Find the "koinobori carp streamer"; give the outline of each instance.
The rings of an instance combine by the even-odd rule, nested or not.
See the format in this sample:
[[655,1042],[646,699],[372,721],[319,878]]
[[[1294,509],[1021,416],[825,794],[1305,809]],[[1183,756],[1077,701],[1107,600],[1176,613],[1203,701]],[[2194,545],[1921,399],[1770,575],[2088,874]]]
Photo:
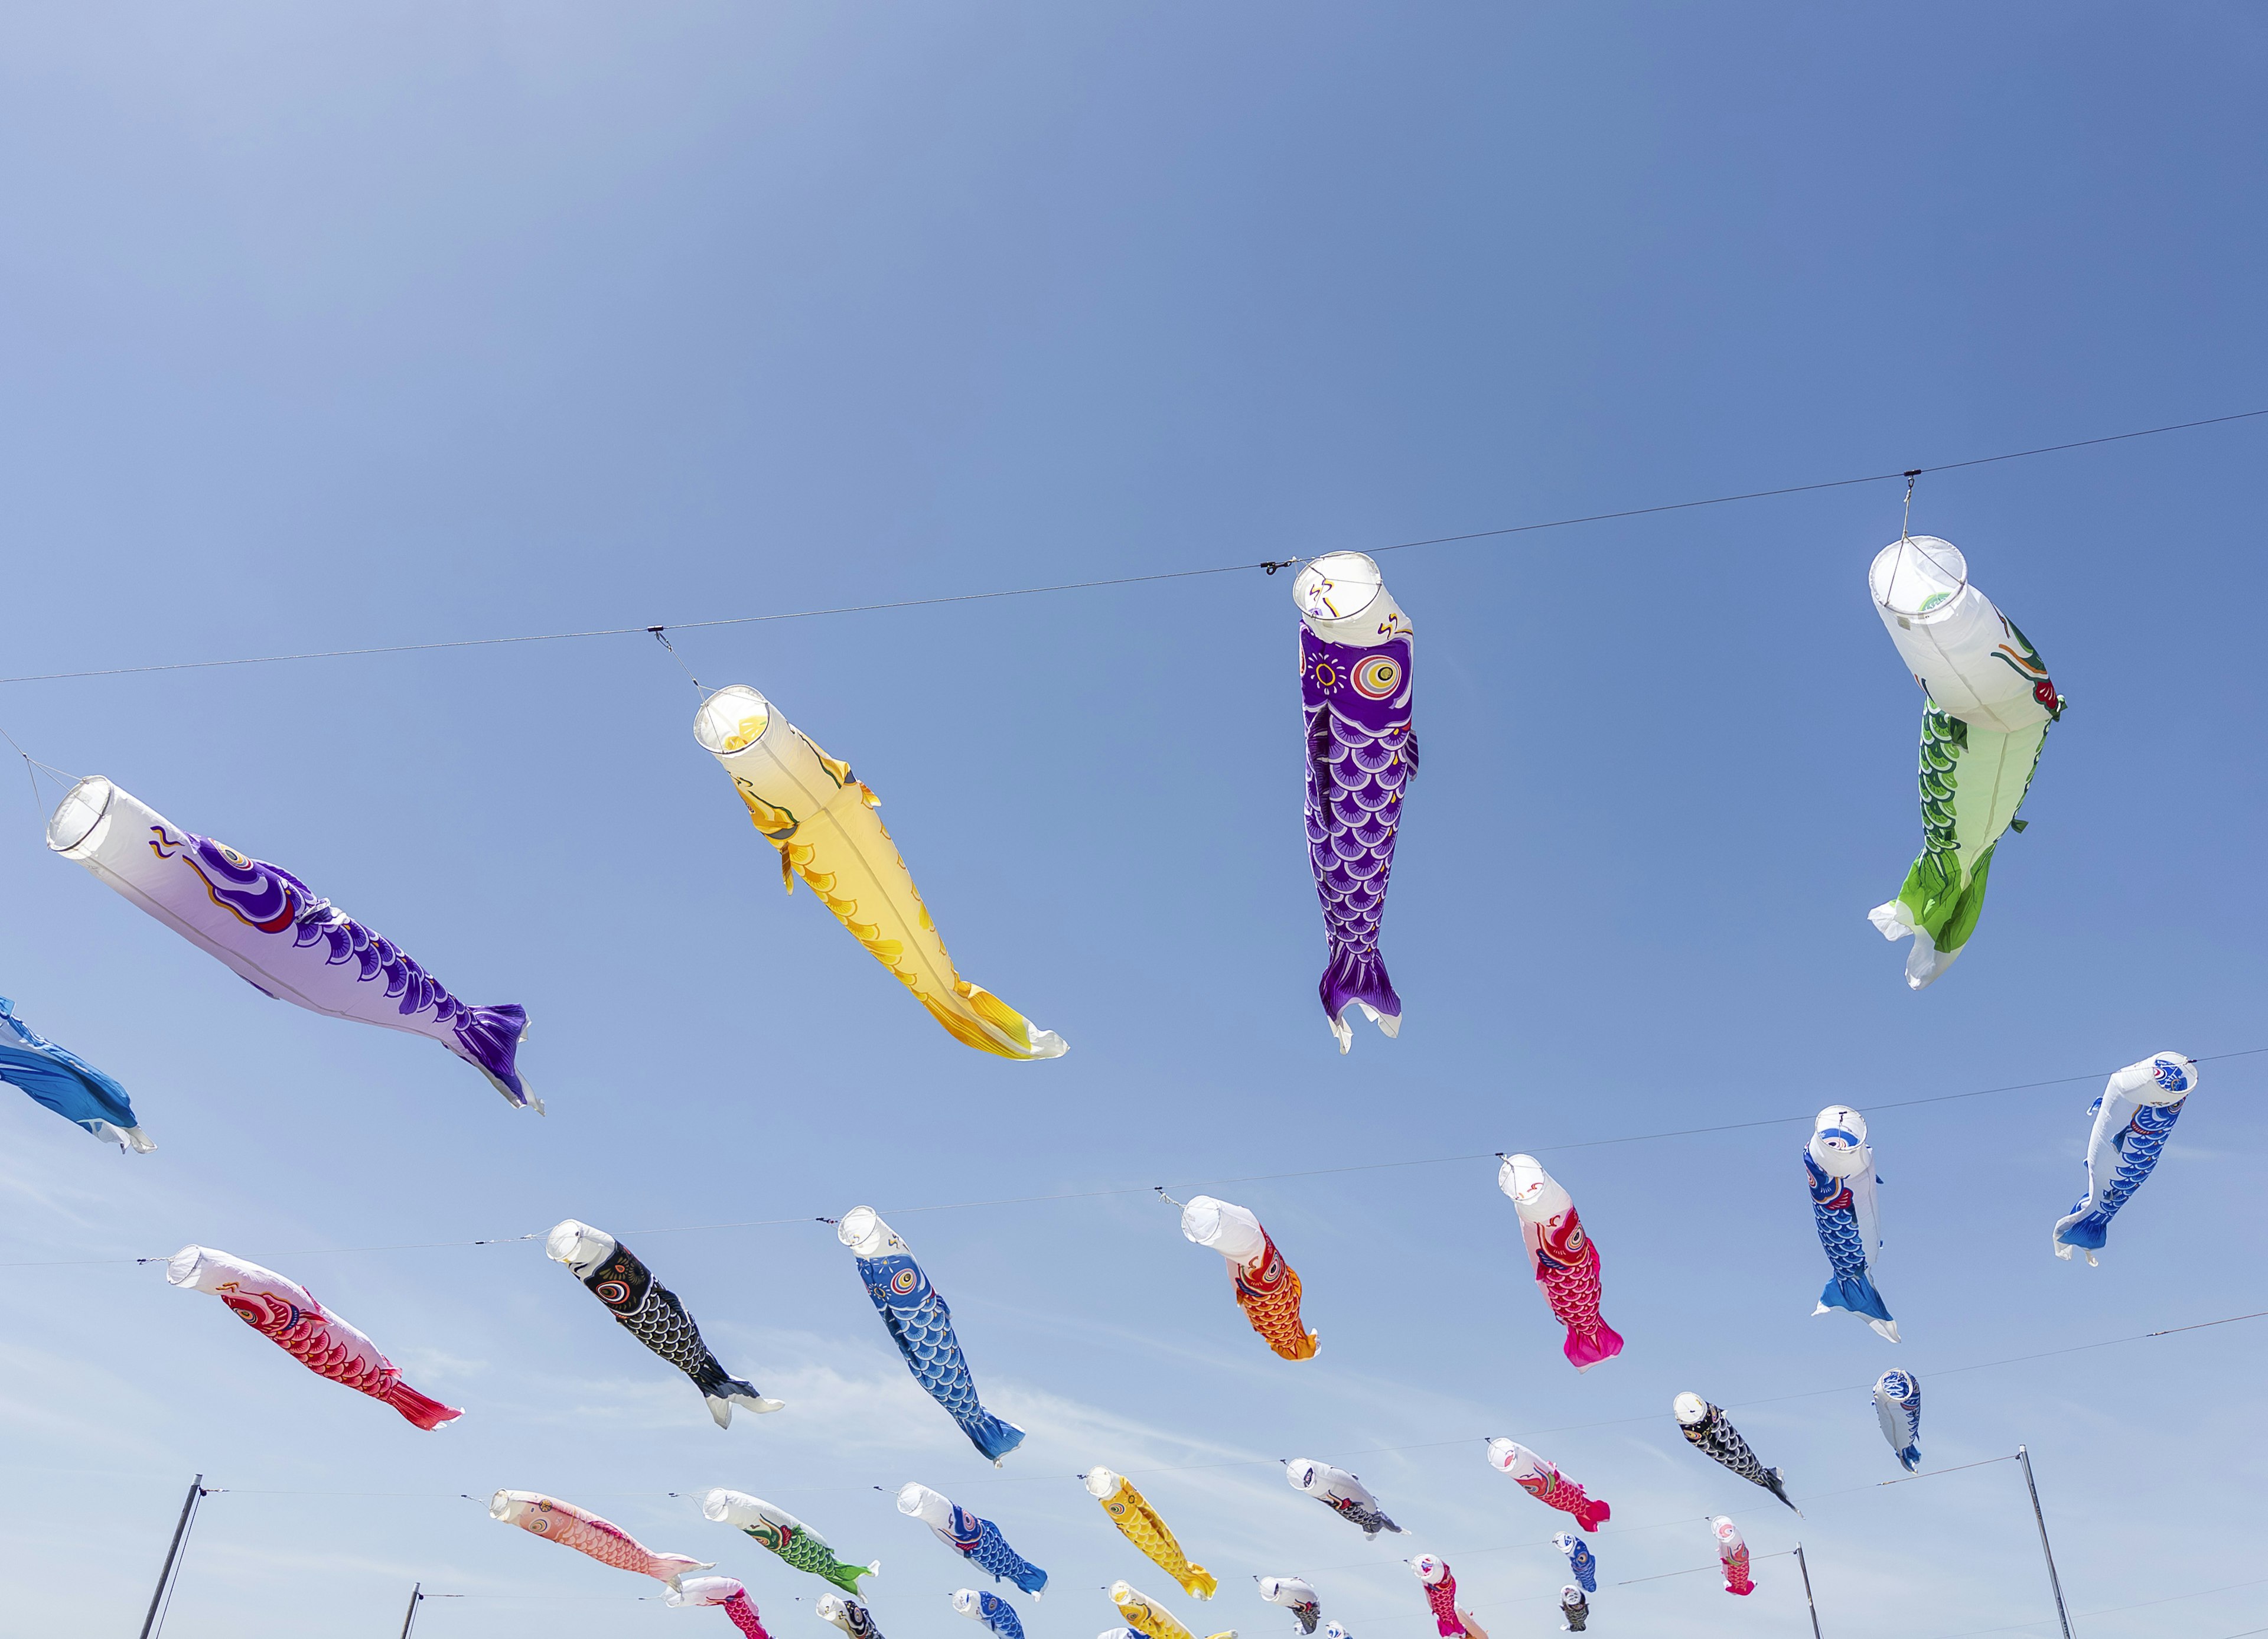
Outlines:
[[884,1639],[868,1607],[854,1598],[829,1593],[820,1597],[815,1606],[816,1615],[840,1629],[850,1639]]
[[0,1080],[18,1087],[33,1100],[104,1141],[117,1143],[122,1150],[148,1154],[156,1148],[140,1127],[125,1089],[114,1079],[68,1049],[44,1039],[14,1013],[12,1002],[0,996]]
[[2057,1257],[2069,1260],[2074,1249],[2085,1251],[2088,1264],[2095,1265],[2095,1252],[2105,1246],[2110,1222],[2154,1171],[2198,1076],[2195,1062],[2182,1055],[2168,1051],[2115,1072],[2089,1111],[2095,1117],[2086,1158],[2088,1192],[2054,1225],[2053,1242]]
[[[1145,1596],[1122,1579],[1112,1584],[1107,1592],[1130,1629],[1151,1639],[1196,1639],[1190,1629],[1161,1606]],[[1234,1629],[1210,1635],[1210,1639],[1236,1639]]]
[[1597,1246],[1586,1232],[1569,1193],[1529,1155],[1503,1157],[1498,1175],[1498,1188],[1513,1202],[1534,1275],[1555,1317],[1565,1330],[1562,1353],[1580,1371],[1619,1356],[1624,1341],[1602,1317],[1602,1262]]
[[791,893],[798,878],[951,1035],[966,1046],[1011,1059],[1031,1060],[1058,1056],[1067,1049],[1062,1037],[1037,1027],[992,994],[960,977],[889,832],[875,812],[880,801],[847,763],[828,756],[755,689],[735,684],[707,696],[696,714],[695,738],[725,768],[758,832],[778,853],[783,884]]
[[1551,1541],[1567,1558],[1571,1573],[1584,1591],[1596,1591],[1596,1559],[1586,1540],[1572,1534],[1563,1532],[1556,1534]]
[[863,1565],[842,1562],[826,1539],[786,1510],[738,1490],[717,1487],[702,1494],[698,1500],[704,1518],[737,1528],[793,1568],[821,1577],[850,1594],[858,1593],[859,1577],[880,1574],[880,1561]]
[[1904,1468],[1910,1472],[1918,1471],[1920,1459],[1918,1443],[1921,1415],[1921,1393],[1918,1378],[1911,1372],[1894,1369],[1882,1373],[1873,1386],[1872,1398],[1883,1435]]
[[1199,1194],[1182,1208],[1181,1227],[1186,1239],[1221,1253],[1227,1267],[1236,1300],[1253,1328],[1279,1357],[1295,1362],[1313,1358],[1318,1347],[1318,1334],[1304,1327],[1300,1309],[1303,1290],[1299,1275],[1284,1259],[1256,1216],[1243,1208]]
[[167,1263],[166,1278],[172,1285],[218,1297],[232,1312],[319,1376],[382,1401],[418,1428],[431,1432],[463,1414],[409,1387],[391,1361],[358,1328],[327,1310],[306,1289],[272,1270],[219,1251],[193,1245],[180,1249]]
[[1218,1579],[1203,1566],[1190,1562],[1170,1529],[1132,1482],[1104,1466],[1091,1467],[1083,1477],[1084,1485],[1123,1534],[1152,1561],[1166,1571],[1192,1597],[1210,1600],[1218,1591]]
[[1740,1531],[1730,1518],[1718,1515],[1710,1521],[1717,1543],[1724,1577],[1724,1591],[1727,1593],[1744,1597],[1752,1592],[1755,1585],[1750,1574],[1750,1554]]
[[1009,1581],[1038,1600],[1048,1583],[1048,1572],[1021,1557],[1008,1542],[998,1526],[928,1487],[909,1482],[895,1496],[898,1511],[924,1523],[939,1542],[998,1579]]
[[1291,1613],[1302,1635],[1314,1635],[1321,1617],[1321,1606],[1315,1590],[1303,1579],[1294,1577],[1261,1577],[1256,1579],[1261,1597],[1267,1602],[1283,1606]]
[[1441,1639],[1465,1639],[1469,1629],[1455,1605],[1456,1583],[1448,1562],[1431,1554],[1424,1554],[1408,1562],[1421,1584]]
[[837,1226],[837,1239],[853,1251],[870,1297],[917,1381],[949,1415],[983,1455],[998,1464],[1026,1437],[1023,1430],[988,1412],[981,1402],[946,1304],[902,1241],[870,1207],[859,1206],[846,1213]]
[[762,1396],[754,1385],[728,1374],[704,1341],[699,1327],[674,1292],[659,1283],[639,1258],[606,1232],[571,1218],[552,1228],[546,1240],[546,1255],[567,1267],[625,1330],[656,1355],[685,1374],[701,1393],[717,1425],[728,1428],[735,1403],[759,1414],[778,1411],[784,1403]]
[[1406,789],[1418,769],[1418,746],[1411,727],[1413,628],[1385,588],[1375,561],[1361,553],[1335,552],[1312,559],[1294,577],[1292,594],[1301,616],[1300,659],[1306,761],[1306,827],[1313,871],[1324,916],[1329,953],[1318,995],[1342,1054],[1351,1046],[1351,1011],[1358,1008],[1388,1037],[1398,1036],[1403,1010],[1379,951],[1380,930]]
[[1905,971],[1910,988],[1920,989],[1941,975],[1965,948],[1979,918],[1996,845],[2008,828],[2023,829],[2019,815],[2050,728],[2065,707],[2036,650],[1969,578],[1966,559],[1951,543],[1933,536],[1903,536],[1876,555],[1868,576],[1874,606],[1906,666],[1925,694],[1918,775],[1925,844],[1896,898],[1869,911],[1869,919],[1888,940],[1912,937]]
[[1285,1476],[1292,1487],[1317,1500],[1363,1530],[1367,1537],[1375,1538],[1381,1531],[1398,1533],[1403,1529],[1387,1515],[1357,1475],[1314,1459],[1295,1459],[1285,1462]]
[[666,1597],[664,1603],[674,1608],[719,1607],[747,1639],[770,1639],[761,1622],[759,1613],[742,1583],[729,1577],[681,1577]]
[[575,1550],[615,1569],[655,1578],[674,1588],[687,1572],[712,1569],[712,1562],[697,1561],[687,1555],[652,1552],[614,1522],[556,1498],[530,1491],[498,1490],[490,1500],[491,1518]]
[[471,1007],[459,1000],[398,947],[347,915],[288,871],[173,825],[105,777],[82,779],[62,800],[47,827],[49,849],[81,864],[132,903],[226,965],[266,995],[320,1013],[427,1037],[474,1066],[515,1106],[543,1108],[528,1092],[516,1068],[516,1049],[526,1033],[526,1015],[519,1006]]
[[1793,1510],[1795,1507],[1785,1490],[1785,1477],[1780,1468],[1766,1468],[1721,1409],[1691,1392],[1677,1393],[1673,1401],[1673,1416],[1687,1442],[1742,1479],[1767,1489]]
[[1863,1317],[1878,1334],[1894,1342],[1900,1341],[1896,1325],[1874,1283],[1872,1273],[1882,1242],[1877,1191],[1879,1183],[1863,1115],[1849,1106],[1833,1106],[1820,1112],[1804,1154],[1815,1227],[1832,1270],[1813,1313],[1819,1314],[1840,1308]]
[[1487,1439],[1484,1451],[1491,1466],[1515,1481],[1522,1489],[1540,1502],[1573,1515],[1581,1529],[1590,1532],[1611,1518],[1610,1505],[1588,1497],[1580,1485],[1566,1478],[1549,1461],[1511,1439],[1499,1437]]

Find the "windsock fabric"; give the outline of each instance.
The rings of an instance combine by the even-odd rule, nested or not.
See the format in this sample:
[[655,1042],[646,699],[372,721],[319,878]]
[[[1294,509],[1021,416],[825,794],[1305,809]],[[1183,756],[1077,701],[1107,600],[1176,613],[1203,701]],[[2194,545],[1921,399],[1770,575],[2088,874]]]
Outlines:
[[1778,1468],[1766,1469],[1721,1409],[1690,1392],[1678,1394],[1673,1401],[1673,1414],[1684,1437],[1698,1450],[1744,1480],[1768,1489],[1793,1511],[1795,1506],[1786,1495],[1784,1474]]
[[741,1583],[727,1577],[681,1577],[664,1602],[673,1608],[714,1606],[722,1608],[737,1628],[750,1639],[770,1639],[759,1619],[759,1613]]
[[1862,1316],[1878,1334],[1894,1342],[1900,1341],[1897,1327],[1871,1276],[1881,1244],[1875,1169],[1863,1115],[1848,1106],[1834,1106],[1821,1111],[1804,1154],[1816,1229],[1832,1271],[1813,1313],[1840,1308]]
[[1602,1318],[1602,1262],[1596,1245],[1587,1235],[1570,1194],[1531,1156],[1504,1157],[1498,1176],[1499,1189],[1513,1202],[1534,1276],[1544,1293],[1555,1318],[1566,1330],[1562,1351],[1580,1372],[1621,1354],[1624,1340]]
[[1189,1629],[1162,1606],[1156,1604],[1121,1579],[1112,1584],[1108,1591],[1110,1599],[1129,1627],[1150,1639],[1195,1639]]
[[1375,562],[1360,553],[1336,552],[1314,557],[1295,576],[1292,592],[1302,619],[1300,666],[1307,757],[1305,818],[1312,865],[1326,925],[1329,957],[1318,989],[1329,1027],[1344,1055],[1352,1040],[1349,1011],[1357,1008],[1390,1038],[1398,1035],[1403,1010],[1379,951],[1379,934],[1406,786],[1418,772],[1418,749],[1411,727],[1414,628],[1386,590]]
[[895,1503],[900,1512],[923,1521],[942,1544],[1001,1580],[1011,1582],[1037,1600],[1048,1583],[1048,1573],[1020,1557],[1007,1542],[997,1525],[925,1486],[909,1482],[898,1492]]
[[81,864],[129,901],[231,967],[264,994],[319,1013],[425,1036],[474,1066],[515,1106],[543,1108],[528,1092],[516,1068],[516,1049],[526,1033],[526,1015],[519,1006],[471,1007],[462,1003],[398,947],[348,916],[289,872],[173,825],[101,775],[83,779],[63,798],[47,827],[49,849]]
[[2184,1055],[2167,1051],[2114,1073],[2089,1112],[2095,1117],[2087,1152],[2088,1193],[2055,1225],[2053,1241],[2056,1256],[2068,1261],[2074,1249],[2084,1251],[2089,1266],[2097,1265],[2095,1252],[2105,1246],[2109,1223],[2153,1172],[2199,1075],[2194,1062]]
[[1901,657],[1925,694],[1919,777],[1925,846],[1896,898],[1867,914],[1887,939],[1913,938],[1905,969],[1909,986],[1919,990],[1941,975],[1964,948],[1977,924],[1997,842],[2017,820],[2050,728],[2065,707],[2036,648],[1968,578],[1968,565],[1959,549],[1938,537],[1903,537],[1877,554],[1868,575],[1874,606]]
[[1322,1632],[1324,1639],[1354,1639],[1350,1631],[1336,1621],[1324,1622]]
[[1295,1362],[1314,1357],[1319,1343],[1316,1333],[1304,1329],[1300,1310],[1302,1286],[1299,1276],[1285,1260],[1255,1216],[1245,1209],[1200,1194],[1182,1209],[1182,1229],[1188,1240],[1219,1253],[1226,1261],[1238,1303],[1253,1328],[1279,1357]]
[[1422,1554],[1409,1562],[1422,1585],[1441,1639],[1464,1639],[1468,1630],[1455,1606],[1456,1584],[1448,1563],[1432,1554]]
[[1263,1600],[1286,1608],[1292,1614],[1302,1635],[1311,1635],[1315,1632],[1321,1615],[1320,1601],[1314,1588],[1300,1577],[1261,1577],[1257,1580],[1258,1590]]
[[1588,1499],[1581,1486],[1565,1478],[1551,1463],[1513,1441],[1499,1437],[1486,1441],[1486,1456],[1492,1467],[1513,1479],[1521,1488],[1538,1501],[1572,1515],[1583,1531],[1593,1532],[1611,1517],[1611,1507],[1604,1502]]
[[1190,1562],[1169,1528],[1131,1482],[1111,1470],[1100,1466],[1088,1470],[1083,1482],[1123,1534],[1193,1597],[1210,1601],[1218,1591],[1218,1579],[1204,1567]]
[[961,1590],[950,1596],[954,1608],[960,1613],[981,1622],[999,1639],[1024,1639],[1024,1630],[1013,1608],[1007,1601],[989,1591]]
[[686,1375],[701,1393],[718,1427],[729,1427],[734,1404],[761,1414],[781,1410],[783,1402],[763,1397],[753,1384],[729,1375],[703,1341],[699,1327],[674,1294],[657,1280],[639,1258],[605,1232],[571,1218],[554,1227],[546,1241],[547,1256],[567,1266],[625,1330],[655,1354]]
[[917,1382],[949,1415],[980,1452],[997,1466],[1025,1439],[1025,1430],[987,1412],[981,1402],[953,1325],[950,1310],[902,1240],[869,1206],[858,1206],[845,1215],[837,1227],[838,1240],[853,1251],[870,1297]]
[[530,1491],[498,1490],[490,1500],[491,1518],[573,1549],[613,1568],[655,1578],[674,1587],[687,1572],[712,1569],[712,1564],[680,1554],[652,1552],[614,1523],[559,1500]]
[[846,763],[828,756],[755,689],[736,684],[708,695],[696,712],[695,739],[724,767],[758,832],[779,855],[783,885],[791,893],[798,878],[954,1040],[975,1049],[1016,1060],[1060,1056],[1067,1044],[957,973],[892,837],[875,812],[880,801]]
[[14,1013],[12,1002],[0,996],[0,1079],[17,1087],[31,1099],[101,1140],[139,1153],[150,1153],[156,1147],[140,1128],[125,1089],[114,1079],[63,1047],[45,1040]]
[[1711,1523],[1716,1538],[1724,1576],[1726,1592],[1744,1597],[1752,1592],[1755,1585],[1750,1575],[1750,1554],[1742,1537],[1733,1521],[1728,1517],[1718,1516]]
[[704,1518],[736,1527],[796,1569],[823,1578],[850,1594],[857,1594],[858,1577],[880,1574],[879,1561],[862,1565],[842,1562],[825,1539],[785,1510],[745,1493],[718,1487],[703,1494],[698,1503]]
[[1292,1459],[1285,1464],[1287,1481],[1292,1486],[1329,1507],[1373,1538],[1382,1531],[1401,1533],[1403,1529],[1388,1518],[1358,1477],[1348,1472],[1312,1459]]
[[1554,1535],[1553,1543],[1568,1559],[1570,1570],[1583,1591],[1596,1591],[1596,1560],[1587,1543],[1579,1537],[1564,1532]]
[[1563,1617],[1562,1631],[1582,1632],[1587,1629],[1588,1610],[1585,1589],[1571,1584],[1563,1587],[1560,1597],[1560,1607]]
[[815,1608],[817,1616],[839,1628],[850,1639],[884,1639],[869,1609],[856,1599],[830,1593],[820,1597]]
[[276,1272],[220,1251],[193,1245],[176,1253],[167,1263],[166,1278],[171,1285],[219,1297],[232,1312],[315,1374],[387,1404],[415,1426],[431,1432],[463,1414],[413,1389],[372,1341],[345,1319],[326,1311],[310,1291]]
[[1882,1373],[1873,1387],[1872,1399],[1885,1437],[1903,1467],[1911,1473],[1918,1470],[1920,1459],[1918,1442],[1921,1412],[1921,1393],[1918,1378],[1907,1371],[1894,1369]]

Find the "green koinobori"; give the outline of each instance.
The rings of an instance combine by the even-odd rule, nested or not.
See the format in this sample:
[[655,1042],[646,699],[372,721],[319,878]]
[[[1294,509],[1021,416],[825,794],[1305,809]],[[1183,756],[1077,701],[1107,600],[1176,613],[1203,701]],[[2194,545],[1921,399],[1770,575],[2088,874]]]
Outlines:
[[1914,938],[1905,967],[1909,985],[1918,990],[1940,977],[1964,946],[1977,922],[1997,842],[2018,820],[2049,728],[2065,707],[2031,643],[1968,580],[1966,561],[1957,548],[1939,538],[1904,536],[1877,555],[1868,577],[1878,614],[1925,695],[1919,768],[1924,845],[1896,898],[1868,914],[1887,939]]
[[699,1501],[705,1518],[737,1527],[796,1569],[818,1576],[852,1595],[858,1593],[858,1578],[880,1573],[879,1560],[862,1566],[841,1562],[827,1540],[786,1510],[747,1494],[721,1488],[704,1492]]

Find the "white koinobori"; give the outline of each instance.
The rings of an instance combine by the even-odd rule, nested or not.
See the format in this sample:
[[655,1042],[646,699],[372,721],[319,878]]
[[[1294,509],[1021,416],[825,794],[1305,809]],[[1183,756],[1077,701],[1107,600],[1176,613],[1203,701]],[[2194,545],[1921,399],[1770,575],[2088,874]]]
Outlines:
[[2095,1252],[2105,1246],[2110,1220],[2154,1171],[2188,1098],[2199,1081],[2195,1061],[2171,1050],[2115,1071],[2090,1110],[2095,1116],[2086,1158],[2088,1192],[2054,1226],[2053,1243],[2057,1257],[2068,1260],[2074,1248],[2085,1251],[2088,1265],[2096,1265]]
[[1302,1635],[1314,1635],[1320,1617],[1320,1602],[1314,1589],[1303,1579],[1294,1577],[1261,1577],[1256,1579],[1259,1591],[1264,1601],[1287,1608],[1291,1612]]
[[58,805],[46,828],[49,849],[80,864],[129,901],[230,967],[263,994],[318,1013],[426,1037],[475,1067],[513,1106],[542,1111],[516,1069],[516,1050],[526,1033],[526,1013],[517,1004],[474,1008],[458,999],[399,947],[349,916],[286,871],[175,825],[102,775],[80,780]]
[[1965,945],[1981,909],[1994,846],[2017,819],[2049,727],[2064,708],[2040,657],[2022,633],[1968,578],[1966,560],[1957,548],[1936,536],[1903,536],[1876,555],[1868,577],[1874,606],[1908,670],[1926,692],[1919,777],[1926,844],[1896,897],[1867,913],[1886,939],[1914,938],[1905,971],[1909,986],[1918,990],[1941,975]]

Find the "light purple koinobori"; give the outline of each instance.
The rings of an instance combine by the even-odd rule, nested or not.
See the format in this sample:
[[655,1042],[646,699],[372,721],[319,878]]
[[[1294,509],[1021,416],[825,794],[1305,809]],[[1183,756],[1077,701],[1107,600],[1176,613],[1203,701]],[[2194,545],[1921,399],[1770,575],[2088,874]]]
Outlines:
[[133,903],[228,966],[264,994],[317,1012],[427,1036],[472,1064],[514,1106],[542,1111],[515,1070],[516,1048],[526,1033],[526,1015],[519,1005],[469,1008],[398,948],[349,917],[288,872],[173,825],[110,781],[98,775],[80,781],[57,807],[47,827],[49,849],[82,864]]
[[1306,826],[1312,864],[1326,924],[1330,956],[1318,991],[1342,1055],[1351,1046],[1348,1010],[1357,1006],[1390,1038],[1398,1035],[1403,1009],[1378,951],[1378,938],[1405,788],[1418,768],[1418,746],[1411,729],[1413,628],[1385,588],[1374,561],[1358,552],[1326,554],[1309,562],[1296,577],[1292,593],[1301,614],[1301,686],[1306,731]]

